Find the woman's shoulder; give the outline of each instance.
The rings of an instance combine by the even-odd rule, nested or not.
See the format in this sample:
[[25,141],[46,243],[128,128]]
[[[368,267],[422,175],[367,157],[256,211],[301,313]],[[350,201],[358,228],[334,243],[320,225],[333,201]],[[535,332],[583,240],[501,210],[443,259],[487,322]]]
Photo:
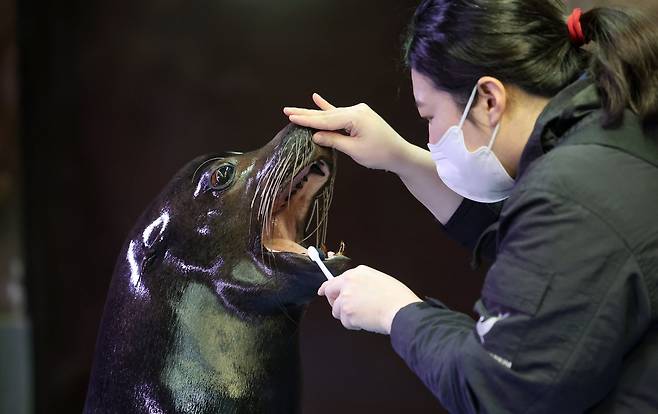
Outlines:
[[[627,122],[615,129],[605,129],[592,121],[588,125],[576,129],[561,139],[560,143],[533,163],[519,180],[518,186],[521,191],[540,190],[552,192],[571,198],[589,200],[598,200],[599,196],[607,199],[610,195],[623,194],[652,186],[658,186],[658,133],[645,131],[630,115]],[[653,196],[658,198],[658,193],[654,192]]]
[[529,206],[548,202],[553,206],[548,210],[565,209],[586,211],[604,222],[631,245],[640,244],[650,238],[658,238],[658,231],[648,234],[648,226],[658,230],[658,220],[655,213],[658,208],[658,166],[635,154],[612,146],[593,143],[584,143],[576,145],[560,145],[536,161],[520,179],[515,190],[515,194],[506,207],[518,211],[523,211]]

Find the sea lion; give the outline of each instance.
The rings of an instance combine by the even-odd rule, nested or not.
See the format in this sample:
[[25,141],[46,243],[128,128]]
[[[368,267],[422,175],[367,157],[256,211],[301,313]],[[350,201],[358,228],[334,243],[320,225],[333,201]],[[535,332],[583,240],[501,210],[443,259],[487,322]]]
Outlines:
[[[323,245],[335,174],[336,156],[334,151],[313,144],[310,129],[289,125],[261,149],[247,153],[228,153],[197,158],[182,168],[141,216],[125,243],[114,271],[100,328],[84,413],[294,413],[300,411],[300,363],[298,349],[298,326],[306,305],[313,299],[325,277],[304,252],[311,236],[318,246]],[[349,267],[349,259],[339,254],[324,261],[336,276]]]

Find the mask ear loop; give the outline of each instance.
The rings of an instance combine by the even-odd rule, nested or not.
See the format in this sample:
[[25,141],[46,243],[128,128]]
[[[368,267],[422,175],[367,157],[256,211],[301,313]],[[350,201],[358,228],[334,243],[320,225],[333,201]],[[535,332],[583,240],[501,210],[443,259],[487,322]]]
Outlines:
[[487,147],[489,151],[491,151],[496,139],[501,125],[500,122],[499,122],[495,128],[489,145]]
[[473,90],[465,109],[459,124],[459,128],[462,129],[464,124],[475,98],[477,91],[477,85],[476,85]]

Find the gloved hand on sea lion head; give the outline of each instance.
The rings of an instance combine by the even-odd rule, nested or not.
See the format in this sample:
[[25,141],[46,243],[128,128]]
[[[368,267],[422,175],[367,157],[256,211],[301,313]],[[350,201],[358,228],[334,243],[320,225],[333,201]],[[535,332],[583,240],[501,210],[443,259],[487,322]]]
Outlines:
[[317,144],[334,148],[348,155],[357,163],[368,168],[392,171],[397,173],[396,166],[403,164],[400,159],[408,150],[409,143],[402,138],[389,124],[367,105],[363,103],[349,107],[337,108],[317,94],[313,94],[313,100],[320,109],[316,110],[288,107],[284,108],[284,113],[289,117],[290,121],[299,125],[310,127],[321,131],[314,134],[313,140]]

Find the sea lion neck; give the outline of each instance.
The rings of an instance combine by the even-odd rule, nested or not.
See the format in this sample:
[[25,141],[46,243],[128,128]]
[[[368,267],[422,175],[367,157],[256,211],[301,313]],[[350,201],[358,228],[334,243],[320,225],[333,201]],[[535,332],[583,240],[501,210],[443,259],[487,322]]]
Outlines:
[[257,319],[242,318],[221,306],[212,290],[201,284],[194,283],[187,286],[178,300],[173,305],[175,321],[171,334],[175,343],[166,356],[160,381],[168,390],[177,411],[186,412],[185,407],[202,406],[206,409],[219,409],[227,404],[253,412],[264,412],[273,407],[281,408],[283,412],[297,412],[299,408],[299,377],[300,365],[298,352],[299,342],[297,325],[302,315],[281,314]]

